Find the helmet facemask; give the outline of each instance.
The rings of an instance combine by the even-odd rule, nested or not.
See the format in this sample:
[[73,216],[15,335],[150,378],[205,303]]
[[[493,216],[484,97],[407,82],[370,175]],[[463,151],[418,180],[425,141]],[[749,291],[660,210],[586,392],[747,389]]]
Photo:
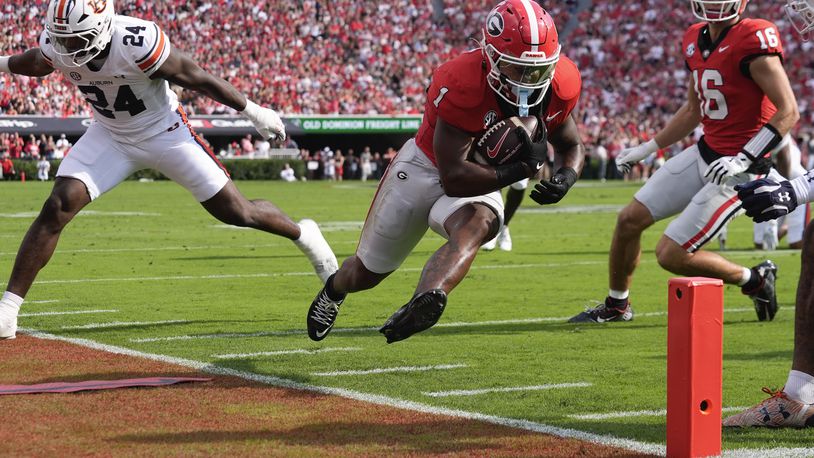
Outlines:
[[106,49],[112,39],[113,30],[112,26],[114,13],[113,12],[112,0],[98,1],[91,3],[77,3],[52,0],[49,6],[46,24],[46,33],[51,42],[55,53],[63,65],[71,67],[78,67],[86,64],[95,58]]
[[786,13],[792,25],[801,36],[804,41],[808,41],[814,28],[814,6],[807,0],[787,0],[785,7]]
[[746,1],[742,0],[691,0],[691,4],[693,13],[698,19],[708,22],[722,22],[730,20],[740,15],[745,8]]
[[559,59],[561,46],[557,47],[556,53],[550,56],[540,53],[524,52],[520,58],[499,52],[496,48],[484,40],[482,49],[489,65],[488,84],[499,96],[509,103],[520,108],[523,116],[523,110],[541,103],[553,79],[556,65]]

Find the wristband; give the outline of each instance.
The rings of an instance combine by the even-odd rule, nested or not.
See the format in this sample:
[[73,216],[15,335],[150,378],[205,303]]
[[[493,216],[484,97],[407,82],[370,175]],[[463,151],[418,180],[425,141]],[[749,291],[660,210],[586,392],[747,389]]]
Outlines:
[[501,188],[508,186],[518,181],[528,178],[528,174],[526,168],[521,161],[512,163],[496,167],[495,168],[498,183]]
[[244,109],[240,112],[250,117],[257,113],[257,112],[260,107],[256,104],[247,98],[246,101],[246,105]]
[[562,175],[565,179],[563,183],[566,184],[569,189],[574,185],[577,180],[577,175],[576,171],[572,168],[568,167],[562,167],[557,171],[555,175]]
[[753,161],[758,158],[766,156],[778,145],[779,145],[783,138],[773,126],[767,123],[762,127],[754,137],[743,147],[742,152],[746,155]]
[[648,153],[648,155],[661,149],[657,142],[656,143],[655,137],[647,142],[643,145],[645,149]]
[[803,205],[810,201],[811,193],[811,182],[814,181],[814,171],[810,171],[805,174],[790,181],[790,183],[796,195],[798,205]]
[[0,72],[11,73],[11,71],[9,67],[10,56],[0,56]]

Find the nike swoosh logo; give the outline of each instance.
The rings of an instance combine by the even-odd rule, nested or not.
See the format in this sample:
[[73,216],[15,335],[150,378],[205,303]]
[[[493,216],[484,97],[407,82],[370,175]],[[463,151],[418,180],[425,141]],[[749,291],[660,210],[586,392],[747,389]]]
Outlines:
[[503,135],[501,139],[498,142],[494,149],[490,147],[487,147],[487,156],[490,158],[495,158],[500,150],[502,146],[503,143],[511,131],[512,130],[506,130]]
[[546,164],[543,162],[538,162],[536,168],[538,170],[539,170]]
[[317,332],[315,333],[318,338],[322,338],[324,336],[329,332],[333,325],[333,324],[327,328],[322,332]]
[[550,122],[558,116],[562,111],[562,109],[554,114],[546,117],[546,122]]
[[731,45],[726,45],[728,46],[724,46],[720,48],[719,47],[719,52],[722,53],[726,51]]

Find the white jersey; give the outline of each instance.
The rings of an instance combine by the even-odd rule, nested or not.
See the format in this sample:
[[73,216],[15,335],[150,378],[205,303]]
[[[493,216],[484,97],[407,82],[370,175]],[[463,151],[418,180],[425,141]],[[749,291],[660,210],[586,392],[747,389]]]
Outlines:
[[113,20],[113,35],[109,53],[98,72],[90,68],[96,61],[78,67],[66,66],[56,54],[45,31],[41,34],[39,43],[42,54],[51,65],[65,75],[67,80],[74,84],[94,108],[94,120],[109,130],[113,138],[124,143],[137,143],[172,127],[178,120],[177,110],[178,106],[177,97],[165,79],[151,79],[150,77],[169,57],[171,46],[169,40],[155,23],[131,17],[116,15]]

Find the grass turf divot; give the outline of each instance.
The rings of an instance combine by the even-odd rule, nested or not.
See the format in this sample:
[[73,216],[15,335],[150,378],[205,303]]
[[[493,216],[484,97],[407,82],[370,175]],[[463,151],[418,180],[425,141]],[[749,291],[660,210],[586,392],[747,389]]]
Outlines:
[[[212,383],[145,390],[134,389],[66,395],[11,397],[3,399],[4,427],[0,431],[0,439],[8,456],[130,455],[134,456],[199,455],[277,456],[284,455],[379,456],[384,455],[517,456],[631,456],[629,451],[469,420],[409,411],[311,392],[274,387],[234,377],[216,376]],[[149,376],[193,376],[201,373],[192,368],[92,349],[56,340],[48,340],[21,335],[14,341],[0,344],[0,353],[5,369],[0,375],[0,383],[23,384]]]

